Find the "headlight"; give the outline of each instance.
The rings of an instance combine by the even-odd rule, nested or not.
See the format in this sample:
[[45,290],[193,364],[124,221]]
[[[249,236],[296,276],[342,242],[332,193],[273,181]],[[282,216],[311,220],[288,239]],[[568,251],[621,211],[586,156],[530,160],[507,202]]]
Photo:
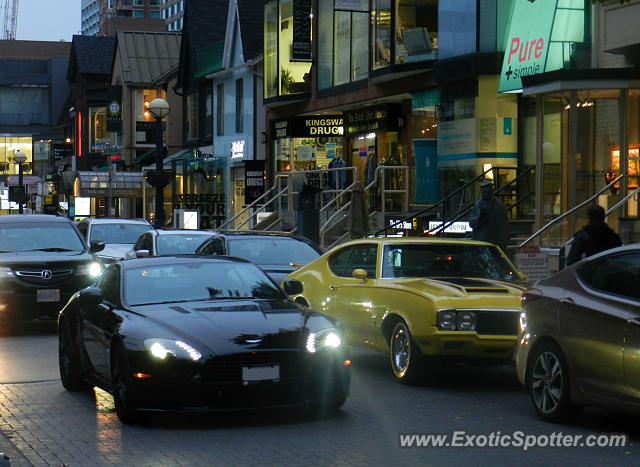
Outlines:
[[328,331],[320,334],[312,333],[309,334],[307,339],[306,346],[306,350],[310,353],[315,353],[316,351],[328,348],[332,348],[334,349],[340,347],[341,343],[341,338],[337,333],[332,331]]
[[92,277],[97,277],[102,272],[102,268],[101,263],[93,262],[82,266],[78,268],[77,273],[79,275],[89,275]]
[[437,312],[437,327],[442,330],[455,330],[456,328],[455,312],[450,310],[442,310]]
[[0,267],[0,278],[14,277],[14,274],[11,268],[5,267]]
[[520,324],[520,327],[521,331],[525,331],[527,327],[527,317],[525,312],[521,312],[519,320]]
[[458,330],[463,331],[469,331],[475,329],[475,314],[471,312],[463,311],[457,313],[456,321]]
[[169,356],[177,358],[188,359],[194,361],[198,361],[202,356],[200,352],[192,346],[184,342],[167,339],[152,338],[145,340],[144,344],[153,356],[163,360]]

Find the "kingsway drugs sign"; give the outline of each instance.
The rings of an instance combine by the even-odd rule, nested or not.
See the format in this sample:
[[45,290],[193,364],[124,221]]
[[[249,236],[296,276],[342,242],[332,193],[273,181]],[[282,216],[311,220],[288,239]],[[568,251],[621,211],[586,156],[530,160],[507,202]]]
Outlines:
[[553,23],[558,0],[516,0],[512,14],[508,38],[506,46],[498,92],[518,91],[522,89],[521,77],[539,74],[545,72]]

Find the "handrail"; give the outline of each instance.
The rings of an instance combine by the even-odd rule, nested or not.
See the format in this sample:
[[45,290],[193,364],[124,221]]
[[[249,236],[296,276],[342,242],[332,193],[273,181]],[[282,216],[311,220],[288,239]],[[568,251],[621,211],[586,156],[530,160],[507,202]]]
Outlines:
[[628,200],[639,193],[640,193],[640,187],[638,187],[632,192],[626,196],[612,207],[608,210],[606,211],[605,215],[607,216],[611,213],[618,209],[621,205],[625,204]]
[[522,242],[517,248],[522,248],[532,240],[564,218],[572,214],[586,205],[592,202],[601,194],[612,187],[627,175],[621,174],[612,181],[590,197],[559,216],[553,219],[540,229]]
[[[271,193],[277,189],[278,185],[278,180],[281,178],[288,178],[288,174],[278,174],[276,178],[274,185],[253,202],[241,210],[234,216],[219,226],[220,229],[232,224],[236,219],[243,215],[247,212],[252,208],[261,203],[262,200],[268,197]],[[288,188],[288,187],[278,193],[266,203],[262,203],[262,207],[257,210],[254,214],[261,211],[265,209],[268,204],[278,199]],[[247,221],[245,221],[239,225],[244,225]]]
[[534,168],[533,165],[526,170],[517,175],[514,179],[510,181],[501,187],[500,187],[494,191],[494,195],[496,195],[511,185],[515,183],[520,179],[532,172]]
[[[459,188],[454,191],[438,202],[418,212],[399,220],[395,222],[389,226],[385,226],[384,228],[377,231],[372,235],[376,236],[380,234],[380,233],[385,232],[390,228],[392,228],[408,220],[426,213],[435,208],[445,203],[452,198],[477,181],[485,176],[486,174],[495,168],[491,167],[486,170],[481,174],[475,177],[469,181]],[[368,188],[371,184],[366,187]]]

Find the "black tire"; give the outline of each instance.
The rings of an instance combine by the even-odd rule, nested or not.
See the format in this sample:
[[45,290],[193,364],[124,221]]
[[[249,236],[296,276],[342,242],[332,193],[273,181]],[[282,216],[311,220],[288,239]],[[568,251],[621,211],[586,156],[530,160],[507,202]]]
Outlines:
[[556,344],[549,342],[536,347],[531,357],[528,375],[528,386],[534,409],[540,418],[546,421],[556,423],[569,421],[580,413],[581,407],[571,402],[570,397],[570,378],[565,358],[561,350]]
[[90,389],[90,385],[86,382],[82,376],[81,367],[78,356],[77,350],[75,350],[68,323],[65,321],[61,321],[59,327],[59,346],[58,350],[59,358],[59,369],[61,381],[64,388],[68,391],[85,391]]
[[112,365],[111,369],[112,375],[113,395],[116,413],[120,421],[125,424],[134,424],[147,421],[150,417],[146,414],[140,413],[137,409],[137,403],[133,387],[133,379],[128,360],[126,358],[126,353],[120,346],[116,346],[112,352]]
[[389,351],[391,367],[396,379],[402,383],[411,384],[415,383],[422,378],[422,372],[424,360],[422,355],[411,335],[407,324],[403,321],[399,321],[394,327],[389,340]]

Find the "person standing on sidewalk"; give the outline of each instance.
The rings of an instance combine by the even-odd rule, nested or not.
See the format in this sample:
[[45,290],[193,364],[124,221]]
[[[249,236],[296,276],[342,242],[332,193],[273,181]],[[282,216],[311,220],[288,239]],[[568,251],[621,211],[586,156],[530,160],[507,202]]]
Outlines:
[[490,180],[486,179],[480,184],[481,192],[480,198],[474,202],[471,213],[470,224],[473,230],[471,234],[471,239],[492,243],[500,247],[505,254],[507,253],[506,248],[509,241],[509,226],[505,206],[493,193],[493,186]]
[[599,252],[622,245],[621,239],[617,233],[606,224],[605,219],[605,212],[604,208],[594,203],[588,210],[587,213],[589,220],[587,224],[575,233],[567,259],[567,265],[570,265],[584,258]]

